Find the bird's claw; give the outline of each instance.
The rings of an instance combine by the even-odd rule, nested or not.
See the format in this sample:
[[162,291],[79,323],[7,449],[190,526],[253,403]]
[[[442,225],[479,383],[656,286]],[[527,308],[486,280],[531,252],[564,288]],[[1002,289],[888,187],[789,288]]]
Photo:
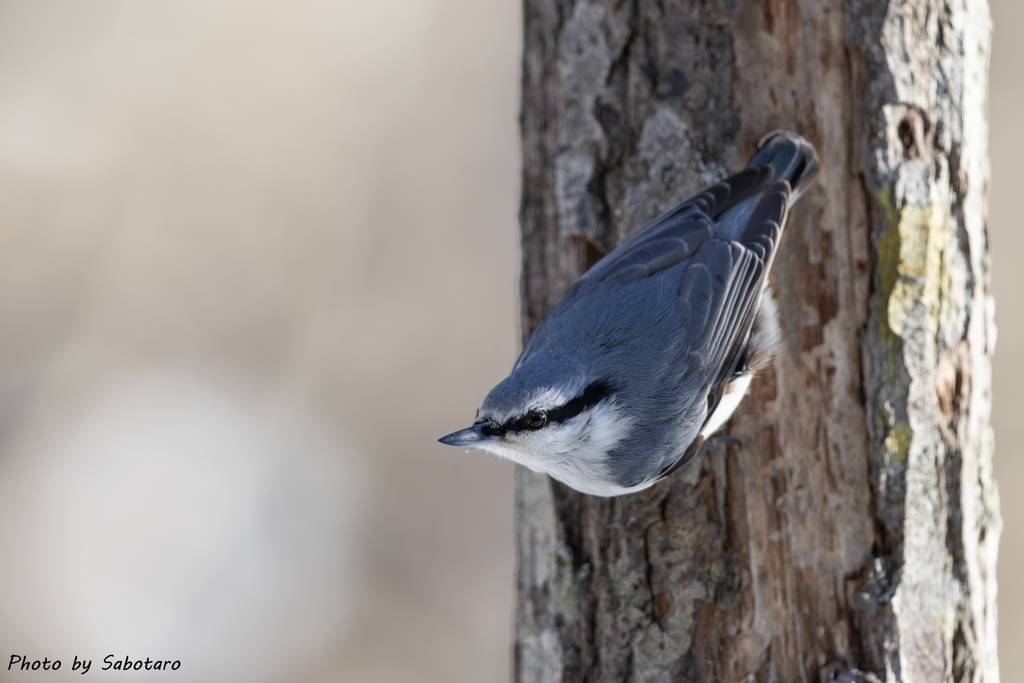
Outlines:
[[743,445],[742,441],[739,437],[732,435],[723,435],[709,439],[705,444],[707,448],[713,448],[722,443],[732,443],[742,450]]

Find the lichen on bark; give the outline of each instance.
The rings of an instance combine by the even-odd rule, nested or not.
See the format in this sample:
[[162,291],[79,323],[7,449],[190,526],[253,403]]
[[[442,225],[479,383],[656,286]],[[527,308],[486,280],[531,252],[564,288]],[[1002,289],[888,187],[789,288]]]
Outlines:
[[984,107],[990,25],[986,3],[976,0],[948,3],[893,0],[881,11],[867,4],[852,3],[854,17],[874,16],[879,50],[860,50],[856,54],[873,84],[867,106],[873,111],[863,177],[874,199],[875,291],[871,305],[866,371],[875,511],[882,532],[881,547],[899,573],[892,587],[891,604],[879,612],[879,620],[892,619],[885,637],[899,645],[870,667],[885,672],[889,680],[998,680],[995,651],[995,555],[999,532],[998,499],[991,477],[992,438],[988,424],[990,360],[994,336],[988,278],[985,198],[988,184],[987,135]]

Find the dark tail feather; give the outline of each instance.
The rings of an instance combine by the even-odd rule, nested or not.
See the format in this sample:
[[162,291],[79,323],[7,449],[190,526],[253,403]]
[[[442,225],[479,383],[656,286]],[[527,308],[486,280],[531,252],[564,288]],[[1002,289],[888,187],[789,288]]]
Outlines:
[[820,165],[814,147],[799,135],[788,131],[777,130],[768,134],[760,141],[757,153],[747,166],[770,165],[774,170],[774,180],[786,180],[790,183],[792,190],[791,202],[796,200],[800,193],[811,183],[818,173]]

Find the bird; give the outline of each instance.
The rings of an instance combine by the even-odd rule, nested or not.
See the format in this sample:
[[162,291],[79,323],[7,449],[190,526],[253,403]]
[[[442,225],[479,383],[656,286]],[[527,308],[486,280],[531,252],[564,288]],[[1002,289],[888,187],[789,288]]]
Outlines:
[[747,391],[753,375],[769,366],[782,341],[777,303],[768,285],[768,274],[780,244],[790,207],[814,179],[821,167],[814,147],[796,133],[779,130],[764,136],[747,167],[674,206],[646,225],[601,259],[580,278],[531,334],[509,375],[485,396],[473,425],[438,439],[451,446],[477,448],[545,474],[584,494],[607,497],[644,490],[692,461],[707,440],[725,425]]

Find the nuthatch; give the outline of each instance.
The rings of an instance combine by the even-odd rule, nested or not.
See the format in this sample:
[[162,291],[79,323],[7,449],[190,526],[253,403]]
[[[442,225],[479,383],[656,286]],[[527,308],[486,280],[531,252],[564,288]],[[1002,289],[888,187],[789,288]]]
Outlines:
[[694,458],[707,438],[725,424],[746,392],[754,373],[770,364],[780,337],[777,307],[766,281],[785,224],[789,206],[816,176],[819,166],[815,149],[799,135],[778,130],[765,137],[747,168],[675,206],[644,227],[586,272],[530,336],[510,375],[487,394],[472,426],[439,439],[444,444],[476,447],[544,473],[582,492],[600,496],[613,496],[645,489]]

